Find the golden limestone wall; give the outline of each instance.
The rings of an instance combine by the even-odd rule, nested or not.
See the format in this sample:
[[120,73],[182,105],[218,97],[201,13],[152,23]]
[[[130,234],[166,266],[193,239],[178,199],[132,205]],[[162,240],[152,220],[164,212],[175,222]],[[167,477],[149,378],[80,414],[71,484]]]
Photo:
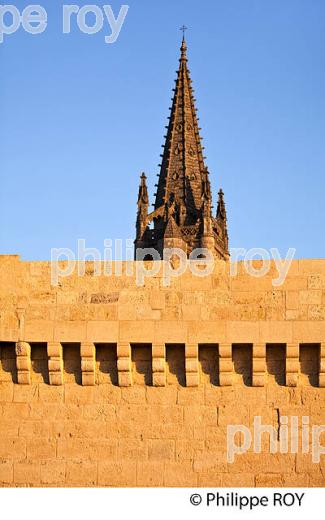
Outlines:
[[255,416],[261,416],[263,424],[274,425],[279,436],[281,416],[298,416],[300,434],[302,417],[309,417],[310,425],[325,425],[325,260],[294,261],[284,284],[275,288],[271,282],[277,268],[272,264],[270,273],[262,278],[253,278],[246,273],[242,264],[238,264],[239,274],[234,277],[229,276],[229,265],[218,261],[213,274],[202,279],[188,273],[172,280],[171,287],[163,287],[161,274],[147,279],[145,287],[137,287],[134,276],[94,276],[92,264],[88,264],[85,276],[79,277],[75,274],[60,280],[59,286],[52,287],[50,281],[50,264],[45,262],[22,262],[16,256],[0,256],[0,485],[5,486],[257,486],[269,485],[323,486],[325,482],[325,454],[318,463],[312,463],[310,453],[269,453],[269,437],[263,436],[262,453],[249,452],[235,456],[235,463],[227,463],[227,424],[241,424],[251,428]]

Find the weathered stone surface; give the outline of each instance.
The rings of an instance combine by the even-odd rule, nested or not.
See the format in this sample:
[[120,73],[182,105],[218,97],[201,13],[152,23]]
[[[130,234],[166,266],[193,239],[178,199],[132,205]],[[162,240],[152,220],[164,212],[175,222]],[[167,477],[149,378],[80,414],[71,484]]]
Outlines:
[[[280,416],[297,416],[300,430],[302,417],[309,416],[310,426],[325,424],[325,352],[324,291],[325,261],[294,261],[282,287],[273,290],[270,276],[261,280],[249,277],[240,263],[237,277],[230,277],[227,263],[217,264],[208,281],[201,283],[189,273],[173,280],[173,287],[159,288],[149,278],[143,287],[137,287],[135,275],[128,277],[122,264],[122,276],[107,276],[79,278],[76,273],[63,280],[61,286],[51,287],[49,262],[22,262],[16,257],[0,258],[0,486],[245,486],[325,485],[323,475],[324,461],[313,465],[310,454],[269,454],[270,442],[265,434],[258,454],[251,449],[245,454],[236,456],[233,464],[227,462],[227,426],[241,424],[252,429],[254,417],[260,416],[263,424],[273,426],[278,432]],[[23,338],[19,318],[22,302],[25,306]]]

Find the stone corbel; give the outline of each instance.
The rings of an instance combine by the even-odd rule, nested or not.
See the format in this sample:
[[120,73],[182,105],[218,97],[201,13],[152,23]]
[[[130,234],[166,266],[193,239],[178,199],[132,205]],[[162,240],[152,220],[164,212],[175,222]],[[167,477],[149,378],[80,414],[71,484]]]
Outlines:
[[17,341],[15,349],[16,353],[16,358],[17,376],[18,384],[22,384],[27,385],[31,384],[31,348],[29,343],[21,341]]

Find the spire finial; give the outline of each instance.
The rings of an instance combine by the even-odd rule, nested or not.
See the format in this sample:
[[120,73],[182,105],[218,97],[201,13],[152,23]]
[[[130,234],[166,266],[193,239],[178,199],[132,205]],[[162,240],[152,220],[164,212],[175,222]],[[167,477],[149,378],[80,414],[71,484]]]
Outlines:
[[185,32],[187,29],[187,28],[184,24],[180,29],[183,33],[182,43],[181,48],[181,61],[186,61],[186,55],[187,47],[185,37]]
[[182,31],[183,35],[183,41],[185,41],[185,33],[188,28],[184,25],[179,29]]

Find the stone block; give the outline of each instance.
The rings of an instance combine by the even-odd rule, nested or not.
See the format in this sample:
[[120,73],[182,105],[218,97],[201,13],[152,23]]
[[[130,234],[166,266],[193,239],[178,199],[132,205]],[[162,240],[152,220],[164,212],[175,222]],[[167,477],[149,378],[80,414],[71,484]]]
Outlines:
[[186,368],[186,373],[193,372],[198,372],[198,359],[188,358],[186,358],[185,366]]
[[117,356],[123,358],[129,358],[131,355],[131,348],[130,344],[123,344],[119,343],[117,346]]
[[118,374],[118,378],[119,386],[123,387],[127,387],[132,385],[132,376],[130,372],[119,372]]
[[152,364],[153,372],[165,372],[166,366],[166,362],[164,358],[158,358],[156,357],[152,359]]
[[189,387],[197,387],[199,384],[199,374],[194,372],[187,372],[186,375],[186,386]]
[[152,347],[152,357],[155,358],[165,358],[166,352],[165,344],[153,344]]
[[95,348],[94,343],[81,343],[80,348],[80,352],[81,358],[89,358],[94,359],[95,357]]
[[166,386],[166,375],[165,371],[163,372],[154,372],[152,375],[152,380],[153,386],[158,387],[162,387]]

